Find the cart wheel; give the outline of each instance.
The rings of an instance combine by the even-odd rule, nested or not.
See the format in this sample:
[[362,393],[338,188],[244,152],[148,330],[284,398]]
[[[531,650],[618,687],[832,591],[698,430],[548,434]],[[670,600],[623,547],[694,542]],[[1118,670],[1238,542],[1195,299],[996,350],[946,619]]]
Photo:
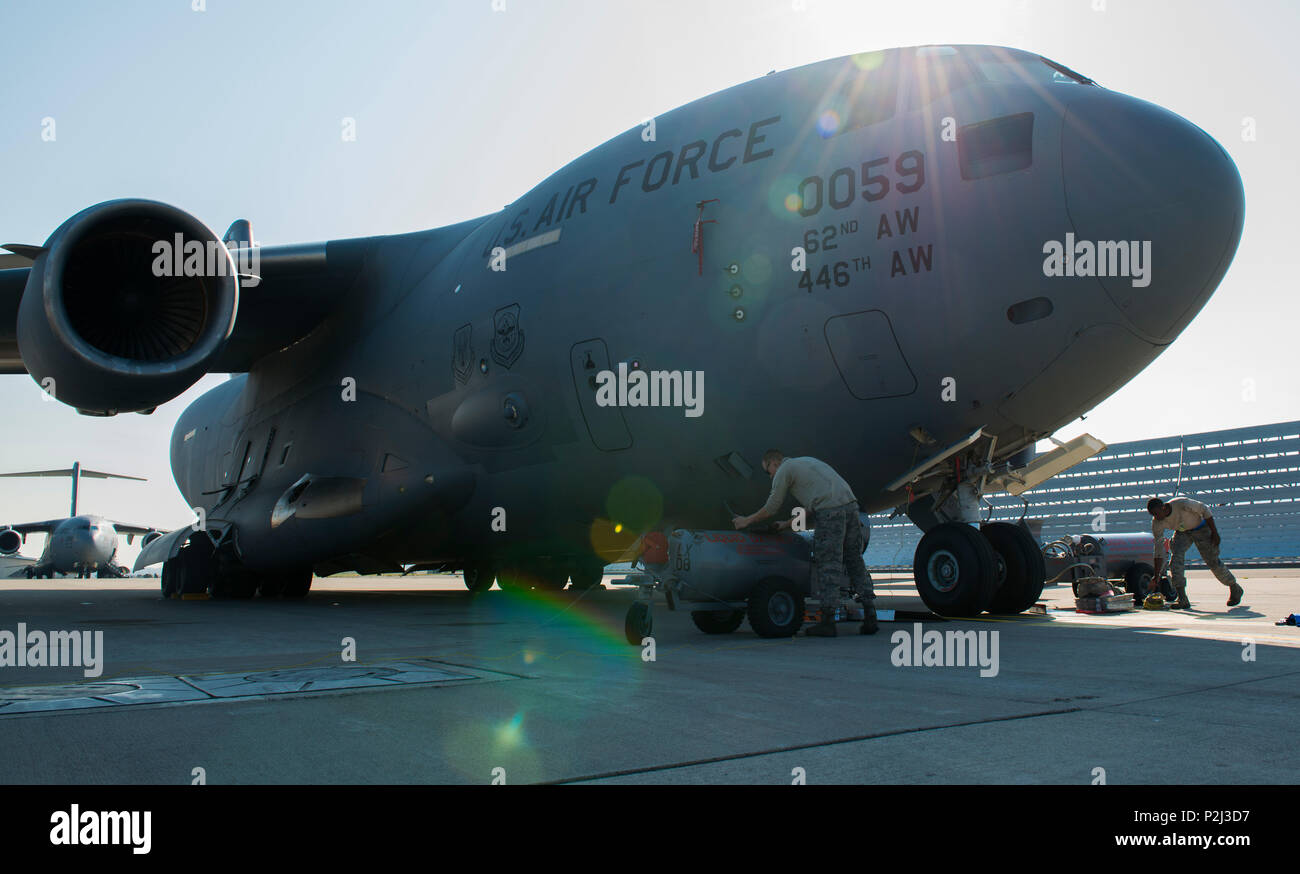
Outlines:
[[760,582],[748,599],[748,617],[751,628],[761,637],[774,638],[795,636],[804,621],[804,597],[801,591],[791,582],[782,578],[772,577]]
[[724,634],[734,632],[742,623],[744,616],[743,611],[696,611],[691,613],[692,620],[699,630],[711,634]]
[[1132,565],[1125,574],[1125,591],[1134,595],[1135,605],[1146,597],[1151,580],[1154,575],[1154,569],[1151,565],[1139,562]]
[[652,634],[653,622],[648,605],[637,601],[629,607],[625,621],[625,637],[632,646],[641,646],[644,639]]

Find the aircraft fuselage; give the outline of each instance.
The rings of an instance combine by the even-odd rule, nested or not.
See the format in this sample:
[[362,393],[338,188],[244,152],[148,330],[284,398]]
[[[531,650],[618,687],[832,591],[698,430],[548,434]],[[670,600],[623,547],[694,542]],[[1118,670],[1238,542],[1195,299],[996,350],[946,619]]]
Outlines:
[[[940,447],[982,427],[1003,459],[1085,413],[1147,365],[1190,321],[1226,272],[1243,225],[1240,179],[1223,150],[1199,128],[1159,108],[1096,86],[1021,52],[961,46],[951,52],[896,50],[828,61],[757,79],[662,114],[580,157],[495,215],[436,231],[374,240],[348,302],[312,334],[206,394],[184,411],[173,434],[172,465],[181,493],[213,523],[235,525],[243,561],[257,570],[313,562],[320,572],[347,566],[458,560],[501,550],[557,555],[611,552],[650,527],[727,527],[732,513],[756,510],[769,489],[758,459],[766,448],[824,459],[852,484],[864,512],[907,502],[907,490],[886,487],[927,452],[908,431],[922,427]],[[1068,236],[1107,253],[1113,269],[1123,242],[1127,275],[1099,276],[1072,247],[1069,273],[1050,268],[1050,244]],[[630,384],[639,369],[659,390],[658,406],[641,405]],[[289,491],[311,477],[297,501]]]

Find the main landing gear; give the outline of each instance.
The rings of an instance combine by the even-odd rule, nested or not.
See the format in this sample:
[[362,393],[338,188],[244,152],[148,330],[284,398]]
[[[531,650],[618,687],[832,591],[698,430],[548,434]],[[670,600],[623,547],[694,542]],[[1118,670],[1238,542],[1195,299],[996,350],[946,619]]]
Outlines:
[[961,522],[944,522],[930,529],[921,540],[914,557],[914,574],[918,592],[928,608],[937,614],[947,616],[973,616],[984,612],[1012,614],[1022,612],[1037,602],[1043,589],[1046,573],[1045,564],[1037,544],[1027,530],[1020,525],[1000,522],[984,524],[979,529]]
[[571,581],[574,592],[601,587],[605,565],[601,558],[590,557],[543,557],[500,562],[483,558],[464,567],[463,578],[469,592],[477,593],[489,590],[494,581],[505,591],[562,591]]
[[314,578],[310,565],[271,572],[255,572],[241,566],[228,551],[213,547],[206,535],[191,536],[190,541],[178,551],[176,556],[164,562],[161,577],[161,591],[164,598],[248,599],[260,594],[262,598],[298,599],[307,596]]

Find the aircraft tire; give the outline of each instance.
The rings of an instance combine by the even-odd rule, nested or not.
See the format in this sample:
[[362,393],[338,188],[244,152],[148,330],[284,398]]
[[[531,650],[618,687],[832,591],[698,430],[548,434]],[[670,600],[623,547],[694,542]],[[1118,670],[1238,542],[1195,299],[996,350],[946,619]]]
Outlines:
[[1046,574],[1045,564],[1041,552],[1030,534],[1018,524],[1002,523],[992,523],[982,526],[981,532],[1000,559],[998,566],[1003,572],[1002,579],[987,609],[990,613],[1007,614],[1021,613],[1037,602],[1041,596]]
[[561,561],[553,559],[546,559],[538,562],[534,575],[536,588],[548,591],[563,591],[569,582],[569,572],[568,565]]
[[783,578],[770,577],[761,581],[748,598],[747,614],[750,626],[758,636],[766,638],[782,638],[796,635],[803,623],[805,610],[804,595],[795,584]]
[[522,592],[531,590],[550,591],[561,591],[568,582],[568,571],[554,565],[548,560],[538,560],[526,569],[515,567],[503,568],[497,571],[496,581],[503,591],[513,591]]
[[208,592],[215,570],[209,558],[202,555],[196,546],[188,545],[180,550],[174,560],[178,562],[178,574],[174,576],[179,596],[204,594]]
[[496,578],[496,573],[489,563],[484,562],[465,567],[462,576],[466,587],[471,593],[478,593],[488,591],[491,587]]
[[914,579],[919,595],[931,611],[942,616],[977,616],[988,608],[994,598],[998,581],[996,556],[987,539],[973,527],[960,523],[942,523],[926,533],[917,547],[914,558]]
[[603,560],[598,558],[578,561],[570,566],[570,572],[573,588],[580,591],[603,588],[603,578],[605,565]]
[[217,599],[229,599],[238,600],[251,598],[258,592],[259,580],[256,574],[246,570],[239,569],[217,575],[209,589],[210,597]]
[[284,581],[281,596],[285,598],[304,598],[310,591],[314,577],[311,566],[293,570],[284,574]]
[[698,629],[709,634],[722,634],[731,633],[738,629],[744,619],[744,611],[737,610],[731,611],[723,610],[721,611],[692,611],[691,616],[692,620]]

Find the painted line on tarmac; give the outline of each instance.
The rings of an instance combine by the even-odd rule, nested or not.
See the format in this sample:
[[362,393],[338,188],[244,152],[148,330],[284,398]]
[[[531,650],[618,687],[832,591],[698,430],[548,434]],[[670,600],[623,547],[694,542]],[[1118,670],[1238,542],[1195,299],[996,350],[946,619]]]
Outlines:
[[668,764],[625,769],[542,782],[548,785],[573,784],[617,777],[660,772],[723,762],[735,761],[885,738],[943,730],[1069,714],[1091,709],[1082,707],[1065,708],[936,725],[893,730],[830,740],[770,748],[765,750],[703,758]]

